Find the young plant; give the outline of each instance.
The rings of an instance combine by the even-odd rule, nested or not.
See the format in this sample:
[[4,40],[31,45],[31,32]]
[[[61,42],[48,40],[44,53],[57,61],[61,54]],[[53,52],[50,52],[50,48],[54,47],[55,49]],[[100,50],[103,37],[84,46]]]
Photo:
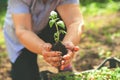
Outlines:
[[[56,43],[60,41],[60,34],[65,34],[67,32],[64,30],[65,28],[64,22],[62,20],[59,20],[57,13],[55,11],[51,11],[49,19],[50,18],[49,24],[51,29],[55,23],[55,27],[56,27],[56,33],[54,33],[54,39]],[[62,28],[60,31],[59,27]],[[63,30],[62,30],[63,29]]]
[[49,19],[50,17],[49,26],[50,24],[50,28],[55,27],[56,28],[56,32],[54,33],[54,37],[55,43],[52,48],[52,50],[57,51],[61,51],[62,52],[62,56],[66,54],[67,53],[67,49],[65,47],[61,42],[60,39],[60,35],[62,34],[66,34],[65,27],[65,25],[63,21],[62,20],[61,21],[59,17],[58,19],[58,15],[57,12],[53,11],[51,11],[50,15]]

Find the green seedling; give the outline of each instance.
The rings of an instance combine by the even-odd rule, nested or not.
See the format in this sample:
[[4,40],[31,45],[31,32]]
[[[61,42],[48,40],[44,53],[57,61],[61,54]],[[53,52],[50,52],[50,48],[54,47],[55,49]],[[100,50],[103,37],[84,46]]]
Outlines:
[[[51,29],[52,28],[54,24],[56,28],[56,32],[54,34],[54,39],[56,43],[60,41],[60,34],[66,34],[65,27],[65,25],[63,21],[58,18],[58,14],[54,11],[51,11],[50,15],[49,19],[50,18],[49,24]],[[59,27],[60,27],[60,28],[59,29]],[[60,29],[61,28],[63,29]]]
[[[49,19],[50,19],[49,22],[50,28],[55,27],[56,31],[53,36],[54,36],[54,38],[55,44],[53,44],[52,49],[54,51],[59,51],[63,54],[60,55],[63,56],[66,54],[67,54],[67,50],[63,44],[62,43],[60,39],[60,35],[62,34],[66,34],[65,27],[65,25],[63,21],[62,20],[61,21],[59,17],[58,19],[58,15],[57,12],[53,11],[51,11]],[[59,73],[61,71],[60,68],[60,67],[62,65],[58,66]],[[60,63],[61,64],[61,61]]]

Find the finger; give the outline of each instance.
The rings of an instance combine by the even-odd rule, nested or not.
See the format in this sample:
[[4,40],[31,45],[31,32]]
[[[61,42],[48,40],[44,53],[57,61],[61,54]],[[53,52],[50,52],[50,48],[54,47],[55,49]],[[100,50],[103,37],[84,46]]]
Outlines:
[[74,46],[75,45],[71,42],[68,42],[64,43],[64,44],[67,49],[68,49],[72,50]]
[[71,60],[62,60],[61,63],[61,68],[62,70],[67,67],[71,64]]
[[55,67],[56,67],[60,66],[61,63],[59,62],[50,62],[51,65]]
[[61,63],[61,65],[64,65],[65,64],[65,60],[62,60]]
[[79,50],[79,46],[75,46],[72,51],[77,52]]
[[68,54],[64,55],[63,58],[65,60],[73,58],[74,54],[72,51],[68,50]]
[[62,59],[62,57],[47,57],[45,60],[48,62],[60,62]]
[[72,42],[68,42],[64,43],[64,44],[66,48],[72,50],[70,51],[75,51],[75,52],[79,50],[79,46],[75,46]]
[[44,52],[43,55],[45,57],[50,57],[61,56],[61,52],[55,51],[52,51],[48,52]]
[[71,64],[67,64],[65,65],[61,65],[60,69],[63,70]]
[[65,70],[63,69],[66,67],[62,66],[60,68],[61,70]]
[[53,46],[49,43],[45,43],[43,46],[43,47],[46,51],[50,51],[50,50],[52,47]]
[[61,65],[66,65],[71,63],[71,59],[67,60],[63,60],[61,61]]

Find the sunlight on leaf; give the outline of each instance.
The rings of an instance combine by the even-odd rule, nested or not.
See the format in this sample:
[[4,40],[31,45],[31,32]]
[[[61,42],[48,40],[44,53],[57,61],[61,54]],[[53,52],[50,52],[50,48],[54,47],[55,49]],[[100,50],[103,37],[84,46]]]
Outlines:
[[57,25],[62,28],[65,29],[65,27],[64,22],[60,20],[60,21],[57,22]]
[[55,20],[50,20],[49,22],[50,28],[52,28],[55,22]]

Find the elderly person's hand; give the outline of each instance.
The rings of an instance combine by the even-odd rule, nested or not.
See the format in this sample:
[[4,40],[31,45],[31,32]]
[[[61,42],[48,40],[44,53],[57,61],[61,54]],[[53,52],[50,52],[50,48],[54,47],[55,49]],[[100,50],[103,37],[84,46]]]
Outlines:
[[60,66],[60,65],[61,59],[62,61],[61,52],[59,51],[51,51],[51,49],[52,45],[48,43],[46,43],[43,47],[42,54],[44,58],[44,60],[53,66],[56,67]]
[[66,68],[70,68],[72,59],[73,59],[75,52],[76,52],[80,49],[79,48],[78,46],[73,46],[75,45],[71,42],[65,42],[67,43],[63,43],[68,50],[68,53],[67,54],[63,56],[61,63],[61,70],[64,70]]

